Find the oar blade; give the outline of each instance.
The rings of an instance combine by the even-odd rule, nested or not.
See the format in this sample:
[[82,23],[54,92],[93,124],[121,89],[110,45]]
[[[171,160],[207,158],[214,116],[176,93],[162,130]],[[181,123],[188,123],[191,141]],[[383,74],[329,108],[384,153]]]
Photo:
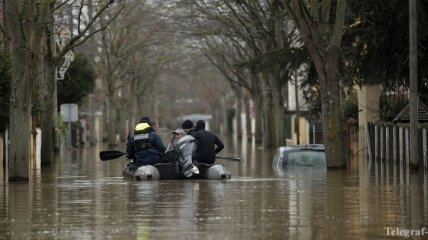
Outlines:
[[216,156],[216,158],[221,159],[232,161],[242,162],[243,160],[243,159],[235,157],[226,157]]
[[106,151],[101,151],[99,154],[100,159],[103,161],[111,160],[116,159],[124,155],[126,155],[126,153],[124,152],[113,150],[110,150]]

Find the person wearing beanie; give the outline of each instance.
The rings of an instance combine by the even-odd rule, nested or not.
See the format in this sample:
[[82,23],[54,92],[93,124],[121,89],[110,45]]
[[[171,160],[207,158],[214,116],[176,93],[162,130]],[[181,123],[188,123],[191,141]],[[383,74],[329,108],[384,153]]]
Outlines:
[[145,116],[140,119],[140,123],[150,123],[151,122],[149,117]]
[[146,116],[144,116],[140,119],[140,123],[145,123],[149,124],[151,128],[149,129],[155,132],[157,132],[157,124],[154,122],[150,121],[150,118]]
[[182,127],[181,128],[189,135],[191,135],[194,127],[193,123],[190,119],[186,119],[182,124]]
[[191,135],[196,139],[197,145],[196,149],[193,155],[192,160],[201,163],[214,164],[215,160],[215,155],[223,149],[224,145],[220,139],[214,134],[206,130],[205,129],[205,121],[201,120],[196,122],[195,130]]
[[196,123],[195,130],[204,130],[205,128],[205,121],[201,120],[198,120]]

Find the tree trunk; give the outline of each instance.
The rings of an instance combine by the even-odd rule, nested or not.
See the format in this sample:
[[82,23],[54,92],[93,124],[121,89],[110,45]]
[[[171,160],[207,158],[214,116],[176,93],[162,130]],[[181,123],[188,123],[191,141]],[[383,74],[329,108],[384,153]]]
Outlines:
[[[54,154],[57,150],[56,145],[60,143],[55,143],[56,138],[55,134],[57,127],[57,97],[56,62],[54,58],[55,54],[55,42],[52,33],[54,28],[53,25],[54,20],[53,17],[53,13],[48,16],[51,20],[47,25],[45,31],[45,52],[43,60],[44,71],[43,72],[44,85],[41,90],[42,97],[44,104],[42,112],[42,135],[41,156],[43,156],[41,160],[41,165],[51,165],[53,160]],[[51,13],[52,11],[53,5],[49,3],[49,9],[47,12]]]
[[275,123],[275,106],[272,89],[269,85],[267,90],[266,93],[266,98],[265,105],[266,103],[264,114],[264,127],[266,131],[263,132],[264,137],[265,135],[264,142],[264,147],[271,148],[277,145],[275,130],[276,132]]
[[341,168],[345,167],[345,161],[342,114],[341,111],[340,87],[337,78],[339,50],[339,47],[332,46],[326,54],[325,63],[317,50],[313,42],[307,42],[307,48],[309,53],[315,66],[320,84],[320,90],[322,113],[323,141],[324,140],[327,163],[327,168]]
[[[31,128],[31,91],[27,79],[28,72],[25,68],[25,53],[13,49],[12,65],[14,65],[12,72],[12,86],[16,87],[11,91],[10,114],[10,134],[9,163],[9,178],[12,180],[23,180],[28,181],[29,175],[30,140]],[[14,43],[12,43],[12,48],[15,48]]]
[[242,109],[242,98],[241,89],[237,89],[235,92],[236,107],[235,110],[236,129],[236,132],[238,139],[241,139],[242,135],[242,121],[241,117]]
[[136,98],[130,99],[129,105],[130,104],[129,110],[130,109],[128,121],[127,125],[128,133],[127,131],[127,136],[134,133],[133,132],[133,131],[136,124],[135,119],[137,118],[136,113],[137,113],[137,109],[136,107],[137,105]]
[[255,141],[258,143],[262,143],[263,141],[263,105],[264,101],[262,97],[262,94],[261,94],[257,96],[256,95],[254,103],[255,119]]
[[255,142],[259,143],[263,143],[263,125],[262,121],[263,115],[263,106],[264,100],[262,91],[259,90],[264,88],[261,87],[262,83],[261,81],[260,81],[256,72],[253,68],[251,71],[251,83],[253,91],[251,96],[253,100],[254,107],[255,129]]
[[43,156],[41,160],[41,165],[51,165],[53,160],[55,149],[55,131],[57,127],[56,124],[57,102],[57,89],[56,82],[55,65],[52,60],[45,59],[45,79],[45,83],[43,95],[44,106],[42,112],[42,137],[41,156]]
[[89,108],[89,142],[91,146],[97,145],[96,144],[98,140],[97,137],[96,127],[95,129],[96,122],[95,110],[94,105],[95,107],[95,98],[94,94],[90,94],[89,97],[88,110]]
[[323,137],[327,159],[327,168],[341,168],[345,167],[344,140],[340,93],[340,87],[337,80],[337,75],[339,51],[339,48],[334,49],[332,48],[328,53],[325,71],[319,72],[317,73],[320,78],[321,95],[322,113]]
[[115,125],[116,121],[116,111],[114,106],[113,97],[109,96],[108,98],[107,96],[107,107],[106,112],[107,110],[106,128],[107,132],[108,144],[110,146],[115,146],[117,145],[116,136],[116,129]]
[[284,109],[282,89],[277,79],[280,78],[274,74],[271,75],[271,76],[274,88],[272,89],[274,105],[274,110],[275,130],[274,128],[275,143],[276,144],[271,147],[275,147],[284,146],[286,142],[285,131],[285,113]]
[[247,139],[251,139],[252,138],[251,125],[251,118],[252,120],[250,109],[250,97],[248,93],[246,93],[244,99],[245,108],[246,124],[246,137]]
[[4,12],[7,18],[6,29],[8,36],[12,39],[10,43],[11,51],[12,80],[11,83],[10,110],[10,122],[9,126],[10,130],[9,167],[9,178],[12,180],[23,180],[28,181],[29,175],[30,142],[31,124],[31,91],[29,79],[28,57],[27,50],[27,44],[23,35],[20,22],[18,17],[20,13],[16,1],[6,1]]
[[119,114],[117,118],[117,122],[118,132],[120,137],[120,141],[122,141],[126,139],[127,137],[127,110],[128,112],[129,108],[118,108],[117,111]]

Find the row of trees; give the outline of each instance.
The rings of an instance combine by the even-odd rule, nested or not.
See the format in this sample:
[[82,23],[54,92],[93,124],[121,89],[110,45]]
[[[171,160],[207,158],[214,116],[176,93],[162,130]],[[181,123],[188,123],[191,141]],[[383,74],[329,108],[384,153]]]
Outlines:
[[[271,0],[243,1],[207,0],[171,0],[171,10],[178,26],[191,41],[191,46],[198,46],[202,53],[225,75],[238,99],[243,95],[250,96],[255,104],[256,112],[257,131],[264,129],[263,134],[259,131],[256,136],[265,136],[264,143],[269,147],[283,145],[285,140],[283,124],[287,103],[287,82],[304,79],[306,84],[299,86],[312,95],[305,98],[320,101],[323,127],[323,134],[329,167],[342,167],[344,163],[342,97],[343,93],[352,89],[359,84],[382,84],[386,86],[408,86],[409,63],[408,58],[408,38],[409,34],[408,3],[394,0],[388,1],[321,1],[295,0],[291,1]],[[427,38],[426,17],[428,4],[426,0],[418,0],[418,59],[422,64],[427,58],[425,43]],[[419,66],[418,71],[420,92],[427,92],[427,70]]]
[[[56,97],[57,91],[57,68],[64,61],[63,57],[70,51],[84,42],[98,32],[106,28],[109,23],[114,20],[123,8],[123,4],[112,1],[54,1],[50,0],[28,1],[21,1],[3,0],[4,46],[4,54],[9,57],[11,69],[10,96],[10,112],[9,131],[10,135],[9,154],[9,175],[11,179],[21,179],[28,180],[30,152],[30,134],[32,130],[32,110],[35,101],[41,103],[42,151],[42,164],[49,164],[52,160],[54,151],[53,134],[56,127],[57,105]],[[62,23],[67,25],[56,25],[62,22],[57,20],[70,20]],[[64,27],[70,31],[61,31]],[[108,15],[102,15],[107,11]],[[64,34],[70,35],[64,38]]]
[[[179,28],[186,30],[194,45],[199,46],[203,53],[221,71],[231,84],[232,89],[237,97],[244,95],[251,96],[255,105],[257,131],[256,136],[264,136],[263,141],[267,147],[273,147],[285,144],[285,131],[284,127],[286,106],[288,98],[288,81],[305,77],[304,69],[309,65],[309,56],[318,75],[321,97],[323,126],[329,167],[343,167],[344,154],[342,145],[342,118],[340,110],[337,106],[340,95],[339,82],[337,76],[345,17],[345,5],[344,1],[338,1],[333,4],[329,1],[324,1],[324,5],[318,5],[318,1],[313,1],[307,4],[303,1],[223,1],[183,0],[174,2],[173,9],[180,9],[175,17],[181,21],[175,21],[180,24]],[[331,9],[337,9],[332,14]]]
[[[84,47],[84,52],[92,59],[101,83],[96,89],[95,105],[102,106],[106,120],[107,139],[110,145],[115,145],[117,132],[123,139],[142,113],[153,113],[156,121],[160,110],[175,111],[164,107],[171,105],[171,98],[159,93],[169,87],[182,88],[174,80],[178,78],[188,78],[193,87],[219,81],[218,72],[229,82],[231,90],[238,99],[252,99],[254,103],[256,123],[256,137],[263,137],[263,142],[268,148],[285,144],[284,114],[288,107],[288,82],[297,84],[305,80],[299,87],[304,88],[308,99],[318,99],[322,110],[323,133],[329,167],[342,167],[344,163],[342,120],[341,96],[344,89],[351,89],[355,84],[368,83],[406,84],[408,71],[407,48],[403,48],[408,41],[407,3],[397,0],[372,2],[368,0],[356,1],[307,1],[257,0],[253,1],[207,0],[131,1],[105,1],[99,0],[77,1],[72,0],[54,1],[43,0],[27,2],[4,0],[4,53],[9,56],[12,67],[10,89],[11,176],[27,177],[29,150],[28,145],[32,107],[36,98],[42,105],[42,161],[49,164],[52,160],[53,146],[53,131],[56,127],[56,67],[61,65],[65,54],[80,45]],[[420,67],[426,62],[427,15],[427,0],[418,0],[419,20],[418,35]],[[207,91],[196,94],[206,101],[212,112],[218,111],[220,105],[216,93],[226,100],[228,94],[220,84],[211,84]],[[55,41],[63,31],[54,31],[58,19],[67,19],[71,30],[59,45]],[[427,92],[427,70],[421,67],[419,71],[421,91]],[[219,72],[200,66],[206,63],[199,59],[202,54]],[[155,78],[165,85],[155,85]],[[244,107],[237,103],[237,113]],[[146,98],[151,99],[149,105],[144,104]],[[8,63],[2,59],[2,69]],[[168,71],[173,75],[165,76]],[[173,95],[173,88],[168,95]]]
[[[10,121],[7,121],[11,140],[9,152],[10,169],[9,174],[11,179],[28,179],[28,168],[30,153],[29,143],[30,133],[37,123],[42,128],[42,165],[51,164],[56,144],[54,132],[57,128],[57,112],[60,103],[82,103],[81,110],[88,111],[90,124],[93,128],[94,111],[102,111],[104,118],[103,132],[110,146],[117,144],[117,133],[124,140],[143,112],[148,114],[156,112],[152,103],[162,101],[159,96],[160,89],[155,84],[162,70],[178,59],[180,54],[175,54],[171,43],[174,39],[174,31],[169,27],[167,19],[162,17],[162,8],[155,4],[142,1],[111,1],[93,0],[77,1],[73,0],[53,1],[13,1],[3,0],[4,24],[4,46],[2,53],[2,72],[1,91],[8,91],[11,101],[2,101],[10,110]],[[65,79],[57,82],[58,72],[64,72],[60,67],[68,67],[69,57],[74,55],[74,60],[65,75]],[[94,93],[83,102],[79,100],[93,89]],[[7,68],[11,70],[11,83],[7,82]],[[71,50],[85,54],[86,58],[76,54],[70,54]],[[40,117],[41,123],[34,122],[36,115]],[[95,142],[94,133],[91,133],[91,143]],[[98,80],[94,81],[94,69]],[[57,98],[58,93],[61,97],[59,104]],[[3,56],[11,62],[3,61]],[[21,27],[21,31],[13,31]],[[146,99],[152,99],[146,104]]]

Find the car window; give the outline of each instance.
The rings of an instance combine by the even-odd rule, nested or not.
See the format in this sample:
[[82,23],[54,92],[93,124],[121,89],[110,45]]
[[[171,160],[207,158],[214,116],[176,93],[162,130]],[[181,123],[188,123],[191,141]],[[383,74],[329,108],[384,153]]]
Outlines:
[[280,164],[282,164],[282,161],[285,154],[283,150],[282,152],[279,148],[276,152],[276,153],[273,160],[272,165],[275,165],[273,166]]
[[326,163],[325,156],[325,152],[321,151],[297,151],[293,152],[290,152],[287,157],[287,165],[303,165],[307,166],[320,165],[325,165]]

